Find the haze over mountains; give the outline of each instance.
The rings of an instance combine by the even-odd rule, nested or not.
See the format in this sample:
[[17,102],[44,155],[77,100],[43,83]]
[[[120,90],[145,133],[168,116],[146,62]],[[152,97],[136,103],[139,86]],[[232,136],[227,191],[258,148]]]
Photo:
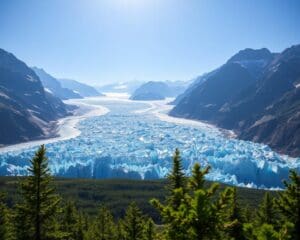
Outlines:
[[135,100],[163,100],[166,98],[171,97],[175,97],[184,92],[187,87],[188,87],[189,83],[190,82],[178,81],[167,81],[163,82],[159,81],[155,82],[156,81],[151,81],[141,85],[141,86],[134,91],[130,98],[130,99]]
[[66,79],[58,79],[54,77],[41,68],[34,67],[31,69],[33,69],[42,82],[46,90],[47,91],[53,94],[63,100],[65,100],[73,98],[81,98],[85,97],[100,96],[104,94],[99,93],[96,89],[92,87],[74,80]]
[[300,156],[300,99],[299,95],[300,71],[300,44],[289,48],[278,54],[272,53],[266,49],[252,50],[254,49],[246,49],[241,51],[228,60],[225,64],[212,72],[204,75],[180,96],[175,101],[176,105],[170,113],[173,116],[196,119],[207,121],[223,128],[232,129],[236,132],[237,136],[242,139],[265,143],[280,152],[294,156]]
[[[293,156],[300,156],[300,45],[290,47],[281,53],[272,53],[266,48],[256,50],[252,49],[246,49],[239,52],[229,59],[224,65],[189,82],[176,81],[154,82],[141,83],[137,81],[107,85],[99,88],[105,92],[130,93],[133,100],[160,100],[169,97],[177,96],[174,102],[175,106],[170,113],[172,116],[203,120],[214,124],[222,128],[234,130],[238,138],[267,144],[279,152]],[[31,69],[23,62],[4,50],[0,50],[0,112],[1,116],[0,137],[0,144],[10,144],[54,135],[55,121],[60,118],[71,114],[72,107],[65,105],[61,100],[102,95],[99,91],[92,87],[74,80],[64,79],[58,79],[41,69],[35,67]]]
[[123,82],[108,84],[101,86],[96,87],[98,91],[105,93],[116,93],[127,94],[131,94],[145,82],[139,81],[134,81],[136,80],[128,82]]
[[104,96],[103,94],[98,92],[95,88],[83,83],[79,82],[75,80],[69,79],[58,79],[58,80],[63,88],[67,88],[78,94],[82,97],[91,97],[100,96]]

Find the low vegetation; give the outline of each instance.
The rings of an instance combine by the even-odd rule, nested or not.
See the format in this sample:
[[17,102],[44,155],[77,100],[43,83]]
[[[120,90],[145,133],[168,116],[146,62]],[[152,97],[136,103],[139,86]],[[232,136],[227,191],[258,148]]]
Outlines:
[[[0,188],[3,192],[0,197],[0,240],[50,240],[55,239],[78,240],[148,240],[153,239],[162,240],[241,239],[266,240],[287,239],[296,240],[300,239],[300,224],[299,220],[300,202],[300,178],[295,171],[291,171],[290,180],[285,182],[285,190],[277,193],[258,190],[231,187],[205,181],[205,175],[210,171],[210,167],[202,168],[198,163],[194,166],[192,176],[188,177],[184,175],[178,150],[174,153],[173,162],[173,168],[168,177],[167,181],[91,180],[54,179],[50,176],[45,146],[41,146],[31,161],[30,176],[19,178],[4,177],[0,179]],[[264,196],[258,207],[256,203]]]

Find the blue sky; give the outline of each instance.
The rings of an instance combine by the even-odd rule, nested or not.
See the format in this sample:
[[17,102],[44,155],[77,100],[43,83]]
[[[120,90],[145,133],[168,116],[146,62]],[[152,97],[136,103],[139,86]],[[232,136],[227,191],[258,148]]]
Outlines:
[[300,1],[281,0],[174,0],[27,0],[0,0],[0,47],[11,52],[31,66],[41,67],[56,77],[70,78],[96,85],[120,81],[143,80],[187,80],[209,71],[224,63],[227,59],[238,51],[247,47],[254,48],[266,47],[273,51],[278,52],[294,44],[300,43]]

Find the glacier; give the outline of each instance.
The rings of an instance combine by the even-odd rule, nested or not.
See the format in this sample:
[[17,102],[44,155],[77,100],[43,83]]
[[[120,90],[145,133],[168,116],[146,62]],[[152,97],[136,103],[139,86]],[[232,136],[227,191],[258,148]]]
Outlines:
[[[292,158],[278,154],[265,145],[236,139],[229,136],[219,129],[206,124],[188,124],[167,116],[162,103],[156,104],[104,97],[77,100],[85,104],[100,105],[110,110],[105,115],[90,117],[79,122],[76,126],[81,133],[74,138],[53,142],[46,144],[50,168],[53,175],[65,177],[92,178],[118,178],[151,179],[164,178],[168,173],[172,164],[172,156],[175,149],[180,148],[183,164],[186,174],[190,174],[193,164],[198,162],[203,166],[211,165],[212,169],[207,178],[211,180],[226,183],[231,185],[258,188],[279,189],[283,187],[282,180],[287,179],[290,168],[300,172],[300,158]],[[27,175],[29,161],[38,147],[28,147],[11,151],[1,151],[0,156],[0,175]]]

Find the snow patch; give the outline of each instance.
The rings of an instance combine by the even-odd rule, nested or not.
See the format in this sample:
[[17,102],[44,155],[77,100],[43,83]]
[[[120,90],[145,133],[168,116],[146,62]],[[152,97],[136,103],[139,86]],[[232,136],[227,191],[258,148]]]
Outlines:
[[25,76],[28,77],[26,79],[31,82],[37,82],[38,80],[33,77],[34,76],[29,75]]
[[46,92],[51,93],[49,94],[53,94],[53,92],[48,88],[44,88]]

